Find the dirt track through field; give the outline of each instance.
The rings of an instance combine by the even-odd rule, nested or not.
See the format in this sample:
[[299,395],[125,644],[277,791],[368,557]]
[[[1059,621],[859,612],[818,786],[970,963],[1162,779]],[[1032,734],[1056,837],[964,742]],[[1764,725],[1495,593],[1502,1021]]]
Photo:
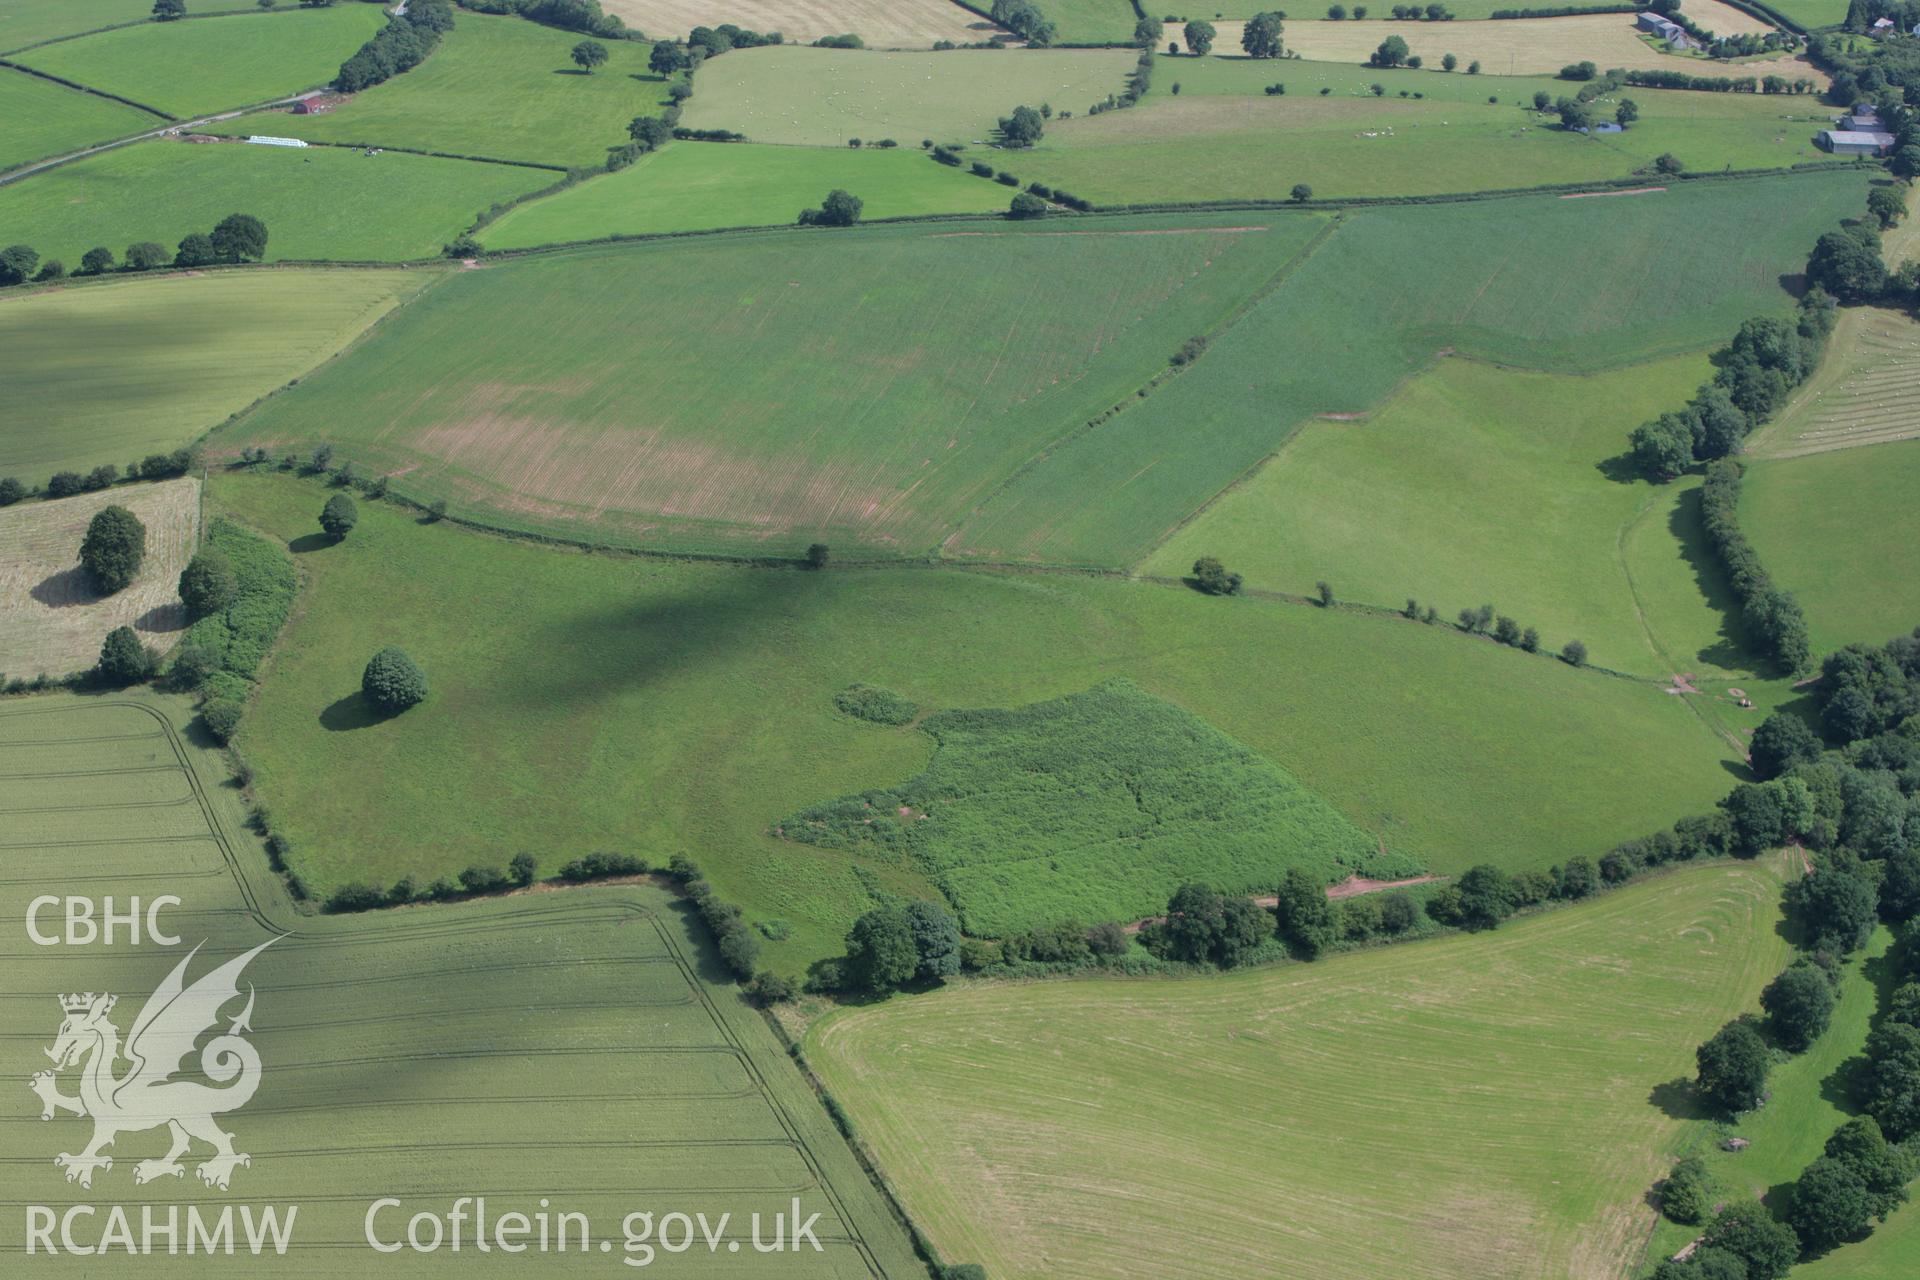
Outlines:
[[[1326,893],[1329,900],[1336,901],[1388,890],[1442,881],[1448,877],[1436,875],[1427,875],[1395,880],[1375,880],[1354,875],[1327,888]],[[1155,916],[1125,926],[1126,933],[1137,934],[1146,924],[1163,922],[1164,917]],[[1272,908],[1278,904],[1277,895],[1266,895],[1253,898],[1256,904],[1264,908]]]

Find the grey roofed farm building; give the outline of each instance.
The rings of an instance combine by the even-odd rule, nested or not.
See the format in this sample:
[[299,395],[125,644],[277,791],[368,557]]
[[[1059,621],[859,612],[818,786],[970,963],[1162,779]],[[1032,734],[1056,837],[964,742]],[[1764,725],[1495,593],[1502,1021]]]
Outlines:
[[1829,152],[1839,155],[1884,155],[1891,149],[1896,139],[1893,134],[1877,131],[1826,130],[1818,134],[1818,142]]

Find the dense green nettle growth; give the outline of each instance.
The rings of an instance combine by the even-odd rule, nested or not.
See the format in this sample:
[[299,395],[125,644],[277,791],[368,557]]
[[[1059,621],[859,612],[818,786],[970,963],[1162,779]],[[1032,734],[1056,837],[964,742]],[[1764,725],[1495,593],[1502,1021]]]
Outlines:
[[835,707],[845,714],[876,723],[891,726],[900,726],[910,723],[918,713],[919,708],[914,702],[887,689],[858,682],[834,696]]
[[358,516],[357,505],[351,497],[344,493],[337,493],[328,498],[319,516],[319,522],[324,532],[336,542],[343,540],[356,525]]
[[376,710],[389,715],[401,713],[423,701],[428,693],[428,683],[424,673],[401,648],[390,646],[378,651],[369,662],[363,674],[362,691],[367,700]]
[[218,548],[208,547],[196,553],[180,576],[179,593],[191,617],[197,619],[226,609],[238,595],[238,582],[230,559]]
[[121,506],[113,505],[102,509],[91,518],[80,549],[80,561],[96,592],[102,595],[111,595],[125,588],[135,579],[142,565],[146,548],[146,527],[132,512]]

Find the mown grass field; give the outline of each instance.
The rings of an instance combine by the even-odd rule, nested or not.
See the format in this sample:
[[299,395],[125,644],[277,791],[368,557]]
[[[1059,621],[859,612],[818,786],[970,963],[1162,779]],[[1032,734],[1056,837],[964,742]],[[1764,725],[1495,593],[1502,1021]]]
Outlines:
[[1749,438],[1745,452],[1760,458],[1782,458],[1920,437],[1920,322],[1896,310],[1876,307],[1854,307],[1840,312],[1821,365],[1776,417]]
[[[1659,603],[1691,601],[1692,608],[1671,619],[1663,608],[1655,618],[1636,592],[1640,576],[1624,552],[1630,531],[1643,538],[1649,577],[1668,580],[1654,561],[1659,541],[1697,577],[1716,577],[1715,563],[1674,533],[1667,492],[1642,481],[1616,479],[1601,471],[1633,426],[1685,401],[1712,370],[1701,356],[1684,356],[1601,374],[1561,375],[1517,371],[1460,359],[1444,359],[1414,379],[1381,409],[1355,421],[1310,420],[1255,476],[1226,495],[1162,546],[1145,564],[1150,573],[1178,577],[1202,555],[1219,556],[1256,586],[1307,596],[1325,579],[1342,599],[1398,609],[1409,596],[1433,605],[1450,626],[1460,610],[1488,602],[1525,625],[1537,626],[1549,650],[1581,638],[1596,664],[1654,678],[1709,668],[1751,674],[1742,654],[1726,652],[1725,618],[1690,581],[1685,592],[1658,592]],[[1670,653],[1658,646],[1661,630],[1685,638]],[[1684,643],[1702,632],[1715,636],[1716,649]],[[1530,531],[1516,538],[1516,520]]]
[[[1058,29],[1057,40],[1061,42],[1110,42],[1118,44],[1132,43],[1137,16],[1128,0],[1050,0],[1041,11]],[[990,2],[979,7],[990,9]],[[1180,38],[1171,34],[1166,38]]]
[[[0,509],[0,674],[15,678],[64,675],[93,667],[107,633],[120,626],[133,626],[145,644],[164,651],[170,649],[187,622],[178,594],[178,577],[198,545],[200,482],[189,477]],[[79,549],[92,517],[110,504],[125,507],[146,527],[145,557],[140,573],[129,586],[109,597],[98,597],[79,562]]]
[[[1573,62],[1591,61],[1601,68],[1680,70],[1689,74],[1738,76],[1776,73],[1791,79],[1803,76],[1824,81],[1824,77],[1806,61],[1781,59],[1756,68],[1707,59],[1681,59],[1655,49],[1638,38],[1631,12],[1546,18],[1443,23],[1407,22],[1370,18],[1364,21],[1288,20],[1282,35],[1287,49],[1311,61],[1364,63],[1382,41],[1393,34],[1404,38],[1412,53],[1437,69],[1444,54],[1454,53],[1462,66],[1479,60],[1485,75],[1548,75]],[[1721,35],[1771,31],[1770,25],[1735,9],[1706,0],[1694,0],[1687,10],[1690,18]]]
[[16,58],[21,64],[182,118],[273,100],[328,83],[346,58],[387,21],[380,6],[349,2],[319,9],[289,8],[273,12],[143,25],[104,32],[35,49]]
[[685,124],[691,128],[733,130],[760,142],[842,146],[855,136],[867,142],[889,137],[916,149],[922,140],[967,143],[988,141],[998,119],[1020,104],[1076,112],[1121,91],[1136,56],[1127,50],[952,51],[939,53],[890,53],[783,47],[733,51],[704,65],[697,77],[695,96],[686,103]]
[[[254,838],[244,835],[220,755],[182,740],[190,710],[178,700],[121,697],[15,699],[0,708],[0,761],[8,778],[34,783],[40,796],[68,795],[82,778],[89,800],[54,810],[17,788],[4,793],[5,883],[18,896],[175,893],[183,901],[161,919],[182,937],[181,946],[21,948],[8,955],[19,997],[6,1002],[4,1064],[19,1083],[0,1108],[9,1154],[0,1185],[11,1199],[60,1207],[112,1195],[138,1223],[141,1206],[194,1199],[214,1213],[220,1200],[165,1177],[136,1186],[133,1164],[166,1151],[166,1132],[122,1133],[90,1191],[64,1182],[52,1155],[81,1148],[92,1126],[68,1114],[46,1123],[27,1083],[61,1023],[54,991],[109,991],[121,997],[112,1019],[124,1034],[147,996],[196,943],[189,979],[273,937],[243,976],[256,995],[249,1038],[265,1066],[251,1104],[220,1117],[252,1164],[234,1171],[231,1194],[257,1204],[300,1205],[285,1268],[334,1277],[366,1256],[362,1220],[380,1196],[404,1197],[394,1236],[416,1211],[446,1212],[456,1197],[485,1191],[491,1214],[567,1210],[589,1215],[593,1248],[517,1256],[475,1254],[470,1227],[457,1267],[462,1275],[603,1275],[624,1256],[621,1218],[655,1200],[730,1221],[718,1238],[740,1244],[734,1273],[830,1278],[922,1275],[906,1237],[761,1019],[723,981],[700,927],[669,894],[649,885],[580,889],[357,917],[303,918],[290,912]],[[751,1213],[787,1212],[797,1196],[824,1248],[763,1258],[749,1250]],[[258,1274],[262,1263],[248,1257],[167,1256],[165,1248],[143,1268],[161,1276]],[[404,1276],[449,1274],[447,1254],[381,1257],[381,1269]],[[79,1276],[98,1263],[40,1259],[51,1272]],[[0,1228],[0,1248],[24,1248],[20,1217]]]
[[331,356],[434,276],[429,272],[288,269],[111,281],[24,293],[0,302],[0,346],[9,356],[0,366],[0,473],[39,486],[58,469],[88,470],[104,462],[117,465],[186,444],[225,418]]
[[405,148],[557,166],[592,167],[604,163],[608,150],[627,143],[627,123],[636,116],[656,114],[664,100],[665,82],[646,69],[651,46],[640,42],[606,41],[610,61],[589,76],[573,65],[569,53],[579,35],[510,16],[488,16],[462,10],[435,52],[417,68],[354,96],[350,102],[319,115],[270,117],[273,132],[312,140]]
[[[1542,197],[1356,212],[1186,372],[1095,430],[1079,435],[997,492],[947,545],[957,555],[1098,563],[1135,561],[1203,503],[1278,449],[1297,426],[1317,414],[1366,412],[1443,348],[1513,366],[1585,373],[1709,346],[1728,337],[1746,317],[1784,305],[1780,277],[1799,271],[1812,240],[1861,207],[1865,175],[1837,171],[1726,183],[1690,183],[1652,194],[1569,199]],[[1743,245],[1741,255],[1691,255],[1673,264],[1646,249],[1684,235]],[[1206,448],[1183,448],[1197,422],[1205,424]]]
[[0,68],[0,114],[11,123],[0,139],[0,170],[12,169],[25,163],[140,132],[164,123],[156,117],[123,104],[88,94],[12,69]]
[[[362,503],[360,523],[346,543],[316,548],[322,486],[278,475],[215,474],[210,508],[294,545],[308,586],[239,739],[303,878],[319,894],[350,880],[428,879],[528,849],[549,869],[596,848],[625,849],[658,859],[685,850],[752,920],[788,919],[794,938],[768,950],[768,961],[789,973],[841,948],[841,935],[876,887],[930,896],[935,889],[907,865],[777,839],[778,821],[827,798],[904,781],[927,768],[932,743],[914,730],[883,730],[835,710],[833,695],[861,680],[895,690],[927,709],[1023,706],[1124,676],[1277,764],[1371,835],[1445,873],[1485,860],[1522,868],[1589,854],[1708,806],[1727,789],[1721,744],[1677,701],[1652,687],[1525,656],[1429,627],[1258,600],[1215,600],[1175,587],[1076,576],[841,570],[813,573],[584,555],[423,524],[386,504]],[[373,650],[401,643],[430,676],[432,696],[402,718],[374,724],[357,708],[360,673]]]
[[1686,1127],[1649,1100],[1653,1090],[1692,1068],[1692,1045],[1753,1001],[1787,956],[1787,943],[1775,933],[1780,868],[1772,864],[1693,868],[1487,934],[1390,947],[1330,961],[1179,982],[1102,981],[970,986],[833,1014],[809,1030],[805,1051],[921,1227],[947,1255],[979,1259],[994,1277],[1272,1277],[1279,1257],[1290,1280],[1517,1278],[1556,1280],[1617,1277],[1636,1259],[1654,1215],[1643,1199]]
[[[1530,110],[1532,89],[1516,90],[1504,76],[1463,78],[1480,96],[1465,100],[1412,100],[1421,82],[1458,79],[1406,72],[1391,83],[1363,67],[1338,67],[1326,76],[1295,76],[1294,68],[1326,68],[1326,63],[1263,63],[1270,82],[1288,83],[1285,96],[1208,94],[1154,95],[1139,108],[1053,123],[1039,146],[996,163],[1103,205],[1203,199],[1283,199],[1302,181],[1320,198],[1449,193],[1611,180],[1647,169],[1660,154],[1673,153],[1695,170],[1773,168],[1825,160],[1811,139],[1831,118],[1810,98],[1627,90],[1600,101],[1599,110],[1609,119],[1618,97],[1631,97],[1642,111],[1639,121],[1623,133],[1583,135],[1562,130],[1556,117]],[[1385,97],[1371,94],[1372,83],[1383,85]],[[1320,97],[1318,80],[1334,91]]]
[[[11,0],[0,12],[0,53],[14,51],[26,45],[114,25],[142,21],[151,17],[151,4],[146,0]],[[233,0],[231,7],[238,9],[237,0]]]
[[881,555],[928,554],[1000,480],[1074,426],[1133,394],[1189,335],[1206,330],[1255,291],[1326,225],[1318,214],[1101,223],[1076,236],[1004,220],[848,231],[829,229],[587,250],[459,272],[366,345],[223,435],[223,445],[334,443],[366,468],[404,471],[400,489],[520,528],[583,535],[619,544],[796,555],[814,540]]
[[1796,593],[1806,611],[1816,654],[1851,643],[1879,644],[1920,624],[1920,510],[1914,499],[1920,491],[1920,439],[1752,463],[1743,486],[1741,524],[1776,582]]
[[[657,39],[684,39],[692,27],[730,22],[747,29],[782,33],[788,43],[807,43],[825,36],[859,34],[868,48],[925,48],[942,39],[962,43],[983,40],[997,29],[990,22],[947,0],[604,0],[602,10]],[[1124,7],[1126,0],[1104,0]]]
[[84,252],[98,244],[122,257],[129,243],[151,240],[172,249],[189,232],[208,232],[227,214],[241,210],[263,219],[269,231],[267,260],[399,261],[431,258],[490,205],[550,185],[557,175],[545,170],[386,152],[373,157],[350,149],[191,144],[156,140],[115,149],[0,187],[0,233],[76,270]]
[[1013,193],[1001,186],[929,161],[920,149],[867,150],[677,143],[642,158],[631,167],[516,208],[483,230],[480,239],[490,249],[508,249],[604,237],[714,228],[792,224],[801,208],[816,206],[833,188],[851,190],[864,201],[864,219],[943,213],[991,212],[1005,209]]
[[1068,920],[1130,922],[1156,913],[1181,884],[1198,881],[1231,892],[1268,891],[1293,867],[1329,884],[1357,875],[1381,879],[1419,874],[1419,862],[1391,853],[1291,776],[1204,722],[1126,680],[1112,680],[1084,692],[1021,707],[949,710],[920,721],[919,727],[938,744],[926,771],[894,786],[846,796],[790,815],[777,826],[782,837],[828,849],[858,849],[882,861],[908,856],[941,887],[970,934],[998,938]]

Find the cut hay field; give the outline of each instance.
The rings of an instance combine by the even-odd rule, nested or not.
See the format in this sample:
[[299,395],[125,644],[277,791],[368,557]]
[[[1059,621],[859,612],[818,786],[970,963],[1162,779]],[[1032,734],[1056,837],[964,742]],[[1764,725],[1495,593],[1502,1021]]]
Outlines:
[[1820,367],[1775,419],[1749,438],[1746,451],[1759,458],[1787,458],[1920,436],[1920,322],[1899,311],[1875,307],[1855,307],[1842,310]]
[[55,471],[127,461],[185,445],[226,417],[332,356],[405,298],[437,276],[431,272],[288,269],[111,281],[24,293],[0,302],[0,346],[9,356],[0,366],[0,473],[39,486]]
[[[926,48],[943,39],[960,44],[984,40],[998,30],[990,21],[948,0],[642,0],[603,0],[602,9],[655,39],[684,39],[695,26],[728,23],[750,30],[781,33],[789,43],[804,44],[825,36],[857,34],[870,49]],[[1127,0],[1105,0],[1125,9]]]
[[121,258],[129,243],[151,240],[173,249],[187,233],[209,231],[225,216],[240,209],[262,219],[269,231],[267,260],[399,261],[432,258],[490,205],[551,185],[557,174],[537,169],[387,152],[374,156],[350,149],[193,144],[156,140],[114,149],[0,187],[0,234],[9,243],[29,243],[45,258],[60,258],[72,271],[89,248],[105,245]]
[[322,114],[298,116],[288,113],[249,117],[244,129],[326,142],[405,148],[563,167],[602,165],[609,149],[627,143],[627,123],[636,116],[655,114],[664,101],[665,81],[646,70],[651,46],[640,42],[606,41],[611,60],[591,75],[580,72],[568,56],[579,35],[510,16],[490,16],[459,10],[455,26],[424,64],[356,95],[348,102]]
[[1337,1280],[1390,1275],[1399,1280],[1611,1280],[1636,1263],[1654,1214],[1644,1197],[1688,1129],[1648,1096],[1692,1069],[1692,1046],[1754,1000],[1789,954],[1776,929],[1780,863],[1693,868],[1482,934],[1391,947],[1328,961],[1177,982],[1097,981],[967,986],[829,1015],[807,1033],[806,1054],[918,1224],[944,1254],[979,1259],[994,1278],[1113,1280],[1146,1274],[1187,1280],[1267,1280],[1281,1256],[1288,1280]]
[[[1353,214],[1247,316],[1219,336],[1191,369],[1099,428],[1076,436],[998,491],[946,546],[952,554],[1100,564],[1135,561],[1205,502],[1273,453],[1299,425],[1317,414],[1364,414],[1443,348],[1509,365],[1563,372],[1592,372],[1723,342],[1747,316],[1786,304],[1779,278],[1799,270],[1812,240],[1861,206],[1865,175],[1838,171],[1727,183],[1692,183],[1650,194],[1582,199],[1529,197],[1435,206],[1367,209]],[[1676,264],[1655,260],[1644,247],[1687,236],[1743,245],[1742,255],[1693,255]],[[1196,423],[1206,423],[1206,449],[1178,448]]]
[[331,443],[365,469],[401,472],[400,491],[519,528],[646,546],[796,555],[813,540],[881,555],[927,555],[999,481],[1070,428],[1133,394],[1189,335],[1209,329],[1292,259],[1327,222],[1315,213],[1102,223],[1073,236],[1004,221],[714,238],[547,255],[455,274],[358,350],[222,434],[222,447]]
[[317,9],[303,8],[121,28],[37,48],[14,59],[23,65],[181,118],[282,98],[327,83],[348,56],[385,23],[385,13],[376,5],[348,3]]
[[[115,25],[145,21],[150,18],[152,7],[149,0],[10,0],[0,10],[0,53],[10,53],[27,45]],[[238,0],[230,0],[231,7],[238,9]]]
[[890,150],[806,148],[732,144],[676,143],[643,157],[629,168],[517,207],[483,230],[479,238],[489,249],[509,249],[605,237],[728,227],[789,225],[802,208],[815,206],[834,188],[853,190],[864,202],[863,219],[946,213],[983,213],[1005,209],[1012,193],[998,185],[929,161],[919,148]]
[[1752,463],[1743,488],[1740,521],[1774,580],[1797,595],[1806,612],[1816,654],[1850,643],[1879,644],[1920,624],[1920,464],[1920,439]]
[[[16,678],[65,675],[93,667],[107,633],[121,626],[132,626],[148,646],[169,650],[187,622],[178,594],[178,578],[199,543],[200,481],[182,478],[0,509],[0,675]],[[146,554],[139,576],[124,590],[104,598],[97,596],[79,562],[79,549],[93,515],[111,504],[127,508],[146,525]]]
[[[1824,75],[1803,59],[1782,59],[1756,65],[1740,65],[1703,58],[1681,58],[1658,51],[1638,38],[1631,13],[1450,23],[1404,22],[1388,20],[1342,21],[1311,20],[1286,22],[1283,36],[1287,49],[1305,59],[1324,62],[1364,63],[1382,41],[1393,34],[1404,38],[1412,53],[1437,68],[1443,55],[1454,53],[1463,65],[1478,60],[1487,75],[1548,75],[1571,63],[1590,60],[1602,69],[1619,68],[1680,71],[1701,76],[1744,76],[1770,73],[1825,80]],[[1767,24],[1736,9],[1707,0],[1689,0],[1688,17],[1722,35],[1772,30]]]
[[903,146],[917,148],[922,140],[967,143],[987,140],[998,119],[1022,104],[1076,112],[1121,91],[1136,56],[1127,50],[952,51],[937,53],[889,53],[781,47],[733,51],[702,66],[684,121],[691,128],[733,130],[760,142],[842,146],[856,136],[868,142],[891,136]]
[[[914,728],[885,729],[836,711],[833,695],[863,680],[899,692],[927,711],[1018,706],[1084,691],[1117,675],[1207,723],[1287,772],[1369,834],[1447,874],[1484,860],[1518,869],[1590,854],[1708,806],[1728,788],[1722,745],[1682,704],[1653,687],[1524,656],[1432,628],[1260,600],[1213,600],[1179,588],[1084,576],[836,569],[813,573],[574,553],[419,522],[388,504],[366,502],[347,542],[313,549],[324,487],[282,475],[215,475],[210,506],[295,547],[307,587],[239,739],[301,876],[319,894],[351,880],[425,879],[532,850],[547,870],[593,849],[624,849],[660,860],[685,850],[753,921],[788,920],[793,938],[768,949],[767,961],[786,973],[840,950],[843,931],[876,889],[930,897],[935,888],[900,860],[800,845],[771,834],[782,818],[837,796],[901,783],[927,769],[932,743]],[[395,720],[369,724],[356,692],[367,655],[386,644],[403,644],[430,676],[428,702]]]
[[[1145,563],[1147,572],[1178,577],[1204,554],[1221,558],[1257,586],[1306,596],[1327,579],[1341,599],[1398,609],[1409,596],[1436,607],[1450,626],[1459,610],[1492,601],[1500,612],[1539,629],[1549,650],[1581,638],[1598,665],[1662,680],[1675,673],[1751,675],[1751,668],[1721,632],[1729,621],[1693,583],[1719,579],[1712,559],[1691,560],[1698,550],[1671,529],[1667,490],[1638,481],[1621,482],[1602,472],[1632,427],[1686,400],[1712,370],[1697,354],[1587,376],[1525,372],[1458,359],[1443,359],[1409,383],[1385,406],[1357,420],[1310,420],[1259,472],[1186,525]],[[1660,628],[1636,591],[1641,575],[1623,554],[1627,536],[1644,523],[1646,577],[1687,589],[1658,592]],[[1658,643],[1665,629],[1685,638],[1712,636],[1712,647]],[[1516,519],[1530,531],[1516,538]]]
[[66,87],[15,69],[0,68],[0,117],[9,120],[8,128],[0,136],[0,170],[15,168],[28,162],[136,133],[163,123],[157,117],[114,101]]
[[[8,890],[22,903],[33,895],[176,894],[182,901],[160,920],[182,938],[179,947],[33,947],[21,936],[8,949],[11,997],[0,1015],[0,1059],[17,1084],[0,1103],[1,1195],[55,1210],[112,1196],[139,1223],[141,1207],[191,1201],[208,1213],[235,1199],[297,1213],[283,1271],[331,1278],[369,1269],[363,1222],[376,1199],[396,1197],[375,1223],[384,1241],[401,1237],[413,1212],[448,1213],[458,1196],[486,1195],[488,1216],[570,1212],[587,1215],[590,1244],[523,1256],[475,1253],[471,1217],[461,1253],[382,1255],[372,1269],[398,1276],[604,1276],[623,1259],[678,1262],[628,1245],[621,1220],[632,1211],[706,1213],[724,1257],[732,1244],[744,1262],[713,1264],[730,1275],[910,1280],[925,1273],[902,1230],[763,1021],[719,978],[720,964],[684,906],[653,885],[576,889],[353,917],[299,917],[290,911],[255,839],[244,835],[220,755],[189,745],[184,703],[148,697],[10,699],[0,710],[0,760],[7,775],[54,792],[82,775],[95,794],[141,780],[143,800],[49,808],[9,800],[1,815]],[[203,1191],[193,1169],[209,1152],[199,1142],[180,1175],[136,1185],[135,1164],[166,1151],[166,1133],[123,1132],[89,1189],[63,1181],[53,1154],[83,1147],[91,1126],[66,1113],[46,1122],[28,1081],[62,1022],[54,992],[80,990],[118,995],[111,1021],[126,1033],[149,995],[196,944],[186,981],[267,942],[240,980],[253,993],[247,1038],[263,1064],[251,1103],[219,1118],[249,1159],[222,1196]],[[748,1249],[752,1213],[790,1212],[796,1198],[823,1246],[764,1258]],[[161,1277],[259,1275],[251,1257],[168,1256],[163,1248],[141,1268]],[[0,1247],[18,1254],[26,1245],[19,1215],[0,1227]],[[97,1274],[97,1261],[41,1261],[57,1275]]]
[[[994,162],[1104,206],[1201,199],[1284,199],[1302,181],[1319,197],[1437,194],[1612,180],[1649,168],[1660,154],[1672,152],[1695,170],[1774,168],[1826,160],[1811,139],[1831,118],[1808,99],[1630,89],[1600,100],[1599,109],[1610,116],[1618,97],[1631,97],[1641,109],[1640,121],[1623,133],[1587,136],[1565,131],[1553,117],[1530,110],[1532,89],[1516,90],[1506,78],[1476,77],[1469,82],[1482,93],[1468,102],[1401,98],[1415,73],[1404,73],[1392,86],[1365,67],[1334,68],[1325,76],[1295,76],[1292,69],[1326,64],[1273,63],[1267,74],[1290,86],[1285,96],[1208,94],[1154,95],[1139,108],[1054,122],[1037,148]],[[1388,88],[1385,98],[1370,93],[1371,82]],[[1319,96],[1320,79],[1335,93]]]

